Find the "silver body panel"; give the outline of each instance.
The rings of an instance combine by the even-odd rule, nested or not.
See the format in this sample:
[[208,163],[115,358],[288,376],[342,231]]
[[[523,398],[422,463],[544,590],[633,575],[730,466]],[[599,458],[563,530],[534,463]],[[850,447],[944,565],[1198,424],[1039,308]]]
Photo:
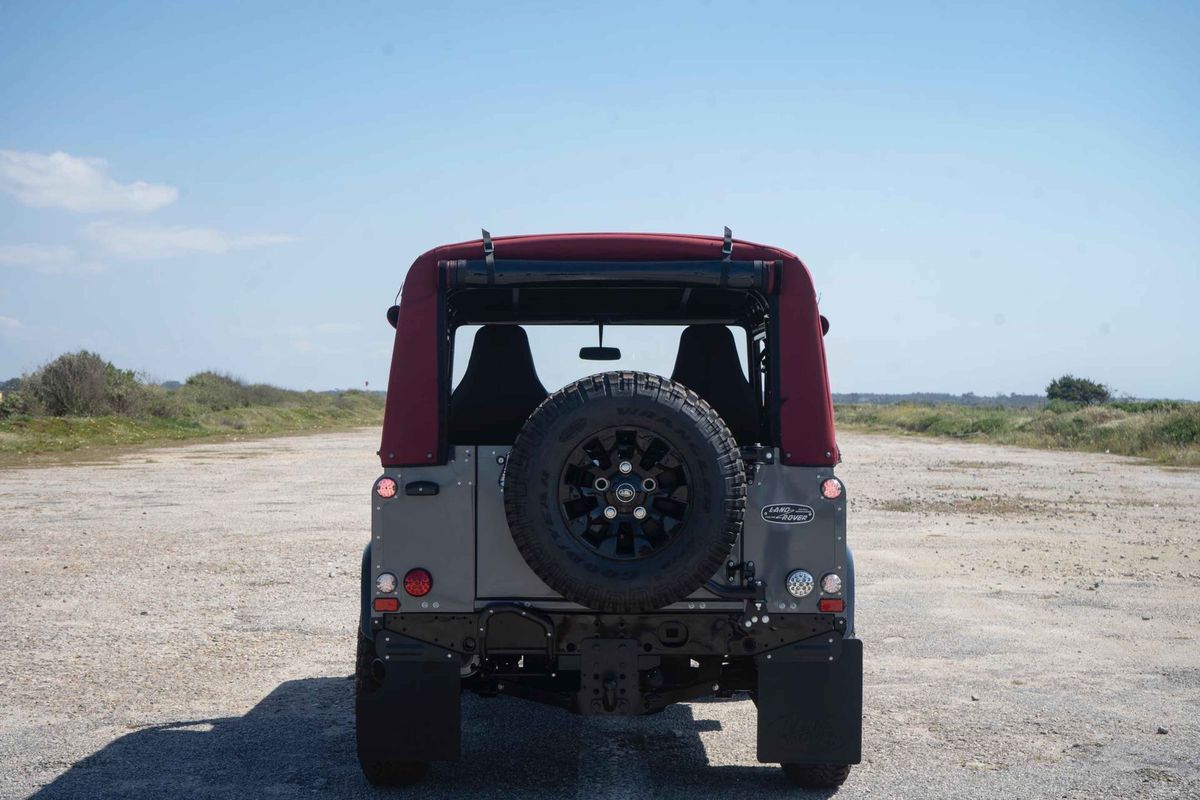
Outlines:
[[[397,496],[385,501],[372,494],[373,515],[371,561],[372,597],[376,596],[373,580],[382,571],[394,572],[401,581],[408,570],[421,566],[433,575],[432,591],[423,598],[408,597],[402,589],[397,592],[403,613],[469,613],[497,601],[522,602],[548,610],[586,610],[556,594],[530,569],[515,546],[507,526],[500,481],[508,446],[457,446],[447,465],[386,469],[385,474],[398,482]],[[755,578],[764,581],[768,606],[772,613],[817,613],[821,576],[834,571],[842,577],[847,616],[852,618],[853,570],[846,538],[846,496],[830,501],[820,497],[820,481],[833,476],[833,469],[780,466],[776,452],[769,463],[758,465],[750,482],[743,533],[735,545],[730,560],[754,562]],[[720,599],[706,589],[698,589],[688,600],[667,607],[677,611],[739,609],[742,601]],[[802,523],[783,523],[764,520],[763,509],[780,503],[811,507],[813,519]],[[819,584],[809,596],[797,599],[786,592],[787,574],[797,568],[808,570]],[[438,485],[437,495],[407,496],[404,487],[420,480]],[[713,579],[723,585],[727,579],[723,568]]]

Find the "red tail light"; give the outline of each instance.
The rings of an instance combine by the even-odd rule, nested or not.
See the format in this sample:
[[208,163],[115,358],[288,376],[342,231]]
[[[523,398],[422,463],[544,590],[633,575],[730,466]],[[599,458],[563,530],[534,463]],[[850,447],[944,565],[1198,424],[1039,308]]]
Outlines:
[[820,487],[822,496],[826,499],[833,500],[839,498],[843,492],[843,486],[840,480],[836,478],[828,478],[822,482]]
[[821,598],[818,603],[818,611],[825,613],[842,613],[845,609],[845,600],[840,598]]
[[398,598],[392,597],[380,597],[373,600],[373,607],[376,612],[395,612],[399,610],[400,604]]
[[396,481],[388,477],[383,477],[378,480],[375,487],[376,492],[381,498],[388,499],[396,495],[397,488]]
[[414,597],[421,597],[427,595],[430,591],[432,587],[432,576],[426,569],[416,568],[411,570],[405,575],[403,583],[405,591],[410,595]]

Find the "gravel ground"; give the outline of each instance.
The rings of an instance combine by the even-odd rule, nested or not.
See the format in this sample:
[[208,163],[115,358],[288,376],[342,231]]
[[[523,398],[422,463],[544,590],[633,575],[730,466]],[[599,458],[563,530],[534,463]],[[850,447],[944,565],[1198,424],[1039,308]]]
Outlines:
[[[351,680],[359,560],[369,524],[367,490],[377,471],[375,431],[150,449],[102,463],[0,470],[0,797],[374,797],[359,774],[353,751]],[[1169,470],[1118,457],[843,434],[852,536],[858,572],[858,633],[866,642],[865,756],[838,797],[1200,797],[1200,471]],[[748,701],[694,702],[645,719],[585,719],[511,699],[465,699],[463,761],[435,767],[420,797],[619,797],[798,796],[775,769],[754,761],[754,709]]]

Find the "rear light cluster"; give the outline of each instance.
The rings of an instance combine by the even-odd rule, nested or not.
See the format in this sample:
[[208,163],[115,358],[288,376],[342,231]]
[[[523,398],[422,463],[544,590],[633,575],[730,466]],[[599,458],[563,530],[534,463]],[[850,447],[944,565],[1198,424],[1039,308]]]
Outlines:
[[[423,597],[431,591],[433,583],[431,573],[423,568],[415,568],[410,570],[405,574],[402,584],[406,593],[413,597]],[[377,593],[387,595],[396,592],[398,585],[396,576],[389,572],[382,572],[377,577],[375,583]],[[375,612],[399,612],[400,604],[399,597],[375,597],[372,606]]]
[[375,491],[378,496],[384,499],[389,499],[395,496],[397,489],[397,485],[394,479],[387,477],[383,477],[378,479],[375,485]]
[[[815,580],[809,572],[797,568],[788,574],[785,585],[789,594],[798,599],[802,599],[812,593],[815,587]],[[821,593],[832,595],[841,593],[843,586],[842,578],[837,573],[828,573],[822,577],[820,583]],[[841,613],[845,611],[845,599],[825,597],[818,600],[818,611],[825,613]]]

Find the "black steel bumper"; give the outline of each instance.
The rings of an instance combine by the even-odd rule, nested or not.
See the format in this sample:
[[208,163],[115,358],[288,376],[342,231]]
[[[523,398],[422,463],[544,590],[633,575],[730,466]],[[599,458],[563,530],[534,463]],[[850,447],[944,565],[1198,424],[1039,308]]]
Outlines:
[[626,615],[585,612],[549,612],[514,603],[496,603],[478,612],[467,614],[393,613],[372,620],[372,637],[385,630],[467,656],[493,657],[504,656],[544,657],[552,668],[572,669],[585,641],[593,639],[629,639],[639,655],[664,656],[755,656],[824,634],[834,634],[840,639],[846,632],[846,618],[828,614],[750,614],[743,612],[717,611]]

